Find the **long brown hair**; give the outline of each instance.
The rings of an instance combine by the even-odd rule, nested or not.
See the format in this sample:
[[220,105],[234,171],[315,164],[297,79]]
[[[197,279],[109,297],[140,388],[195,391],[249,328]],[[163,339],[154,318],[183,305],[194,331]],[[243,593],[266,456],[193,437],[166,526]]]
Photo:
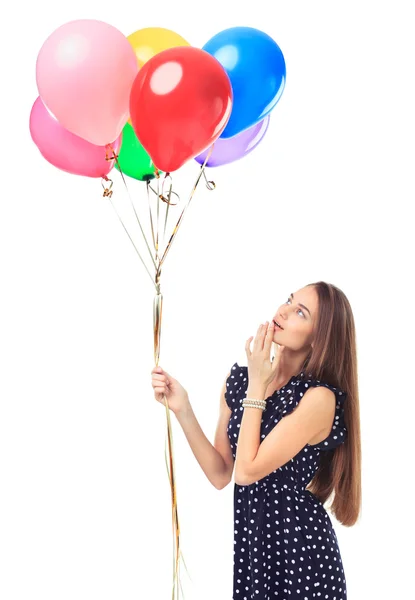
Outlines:
[[354,318],[350,304],[344,293],[334,285],[320,281],[306,286],[312,286],[317,292],[319,306],[313,348],[302,368],[314,378],[339,388],[348,393],[344,405],[344,417],[347,430],[347,436],[344,442],[333,450],[322,452],[318,469],[308,488],[323,504],[334,494],[329,508],[339,522],[346,526],[352,526],[357,522],[361,508],[361,442],[356,343],[356,336]]

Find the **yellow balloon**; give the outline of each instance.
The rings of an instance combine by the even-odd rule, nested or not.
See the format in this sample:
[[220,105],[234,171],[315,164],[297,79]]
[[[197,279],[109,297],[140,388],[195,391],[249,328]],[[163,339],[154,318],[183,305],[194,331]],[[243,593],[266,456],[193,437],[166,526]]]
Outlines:
[[167,49],[179,46],[191,46],[186,40],[176,33],[168,29],[155,27],[151,27],[138,30],[127,37],[127,38],[134,50],[140,67],[144,65],[147,61],[160,52]]

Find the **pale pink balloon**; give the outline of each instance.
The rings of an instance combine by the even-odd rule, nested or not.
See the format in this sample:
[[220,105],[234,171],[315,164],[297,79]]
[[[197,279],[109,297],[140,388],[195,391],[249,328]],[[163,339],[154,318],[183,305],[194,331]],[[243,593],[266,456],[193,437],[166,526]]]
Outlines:
[[69,22],[56,29],[45,41],[38,55],[36,67],[36,78],[40,97],[64,128],[96,145],[105,145],[118,137],[129,117],[129,100],[131,87],[139,69],[134,50],[125,36],[113,26],[100,21],[87,19]]
[[[71,174],[82,175],[90,177],[102,177],[108,174],[114,165],[114,160],[106,161],[107,151],[105,146],[95,145],[68,131],[53,117],[43,103],[39,96],[33,105],[30,116],[30,132],[33,140],[45,159],[56,167]],[[122,133],[111,146],[117,155],[121,145]]]

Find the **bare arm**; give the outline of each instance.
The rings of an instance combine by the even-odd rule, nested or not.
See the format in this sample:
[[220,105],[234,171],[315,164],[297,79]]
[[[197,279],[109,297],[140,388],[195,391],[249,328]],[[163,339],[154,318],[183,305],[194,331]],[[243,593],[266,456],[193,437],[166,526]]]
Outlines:
[[219,419],[215,435],[214,445],[211,444],[205,435],[197,420],[190,403],[183,409],[176,413],[176,417],[180,424],[196,459],[210,482],[218,489],[222,489],[231,482],[234,463],[229,440],[227,434],[227,427],[232,410],[227,406],[225,398],[226,382],[225,380],[221,391]]
[[[238,450],[236,456],[235,481],[238,485],[249,485],[276,471],[291,460],[309,443],[318,436],[320,440],[324,439],[331,430],[335,412],[335,393],[323,386],[308,389],[295,409],[289,414],[282,418],[261,443],[260,438],[260,422],[261,412],[254,408],[247,408],[243,416],[238,441]],[[251,392],[254,397],[263,397],[266,393],[262,394],[248,391],[248,397]]]

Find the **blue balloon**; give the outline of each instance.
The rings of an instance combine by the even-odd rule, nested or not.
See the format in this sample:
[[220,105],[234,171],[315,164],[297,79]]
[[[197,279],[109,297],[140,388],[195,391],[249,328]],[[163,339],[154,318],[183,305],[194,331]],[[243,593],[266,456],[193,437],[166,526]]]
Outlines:
[[234,136],[264,119],[274,108],[282,94],[285,85],[286,75],[286,68],[283,53],[275,41],[267,34],[254,28],[246,27],[235,27],[221,31],[213,37],[204,45],[203,49],[213,56],[220,62],[230,78],[233,91],[233,104],[230,118],[220,138],[229,138]]

